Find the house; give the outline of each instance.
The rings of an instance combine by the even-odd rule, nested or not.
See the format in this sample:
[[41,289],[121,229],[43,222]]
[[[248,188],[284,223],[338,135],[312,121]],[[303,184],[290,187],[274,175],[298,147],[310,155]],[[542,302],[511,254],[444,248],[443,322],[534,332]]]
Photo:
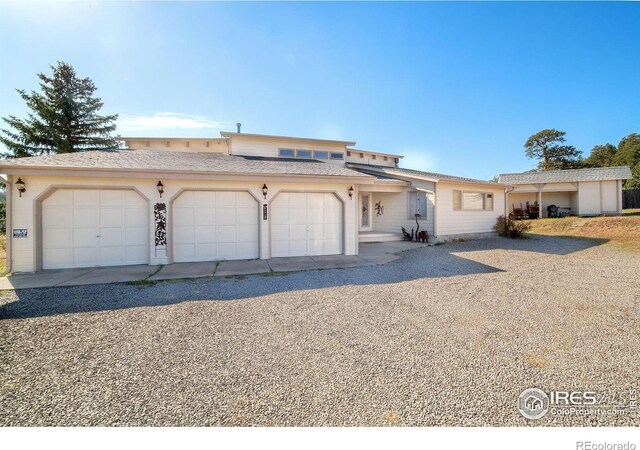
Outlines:
[[618,167],[608,167],[504,174],[499,175],[499,181],[508,186],[506,193],[506,202],[511,211],[515,208],[526,208],[526,204],[538,204],[540,217],[548,217],[548,206],[553,205],[559,208],[559,213],[584,216],[603,215],[618,215],[622,213],[622,181],[633,177],[628,166]]
[[47,269],[245,259],[313,255],[357,255],[360,242],[403,239],[399,228],[427,230],[433,241],[491,234],[497,217],[505,212],[505,184],[399,168],[400,155],[357,149],[354,142],[334,140],[224,132],[217,139],[123,137],[124,149],[50,155],[0,161],[0,170],[7,188],[8,268],[14,272],[31,272]]

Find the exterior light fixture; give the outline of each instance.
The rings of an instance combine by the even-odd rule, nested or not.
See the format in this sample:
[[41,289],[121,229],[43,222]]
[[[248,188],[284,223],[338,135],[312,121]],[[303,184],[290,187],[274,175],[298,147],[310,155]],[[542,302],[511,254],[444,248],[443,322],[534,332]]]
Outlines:
[[354,190],[353,186],[351,186],[348,191],[349,198],[351,199],[353,198]]
[[265,199],[266,199],[268,191],[268,188],[266,184],[263,184],[262,191],[264,198]]
[[25,184],[20,177],[18,179],[15,184],[15,185],[19,193],[20,198],[22,195],[26,190]]
[[164,187],[161,181],[158,181],[157,185],[156,186],[160,196],[162,199],[162,195],[164,192]]

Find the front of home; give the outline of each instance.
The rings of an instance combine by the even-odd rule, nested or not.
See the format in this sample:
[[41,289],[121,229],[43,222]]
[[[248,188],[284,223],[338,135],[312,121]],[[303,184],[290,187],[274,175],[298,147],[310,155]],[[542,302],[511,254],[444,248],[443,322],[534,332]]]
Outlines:
[[7,186],[7,251],[10,270],[17,273],[51,269],[148,264],[325,255],[357,255],[359,243],[402,239],[401,226],[410,234],[426,229],[432,241],[490,234],[496,217],[505,213],[504,188],[501,184],[398,168],[401,155],[355,149],[355,142],[225,132],[215,139],[161,138],[123,138],[124,149],[41,156],[1,161],[0,168]]

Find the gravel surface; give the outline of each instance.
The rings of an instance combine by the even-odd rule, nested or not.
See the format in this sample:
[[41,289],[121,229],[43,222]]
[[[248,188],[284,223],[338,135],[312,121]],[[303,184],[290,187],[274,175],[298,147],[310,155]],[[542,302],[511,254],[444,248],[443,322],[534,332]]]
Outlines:
[[443,245],[404,252],[402,260],[376,267],[159,283],[145,286],[121,284],[4,292],[0,297],[0,425],[515,425],[639,425],[640,419],[628,416],[557,417],[550,414],[535,422],[523,418],[516,409],[517,396],[527,387],[558,390],[582,388],[602,393],[623,394],[639,387],[640,313],[640,255],[579,240],[540,237],[517,241],[494,239]]

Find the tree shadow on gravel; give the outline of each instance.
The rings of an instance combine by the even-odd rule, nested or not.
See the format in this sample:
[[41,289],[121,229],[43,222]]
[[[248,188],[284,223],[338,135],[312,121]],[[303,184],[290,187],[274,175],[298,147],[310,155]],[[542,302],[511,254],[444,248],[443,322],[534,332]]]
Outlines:
[[454,243],[405,251],[399,260],[382,265],[353,268],[316,270],[286,273],[273,273],[225,278],[212,277],[187,280],[78,286],[70,287],[27,289],[0,294],[0,320],[33,318],[63,314],[88,313],[133,308],[172,305],[187,301],[219,301],[249,299],[278,293],[299,291],[347,286],[392,284],[415,280],[504,272],[505,270],[458,256],[467,252],[502,250],[527,251],[552,255],[565,255],[592,247],[598,243],[581,240],[568,240],[537,236],[533,238],[519,240],[499,239],[489,239]]

